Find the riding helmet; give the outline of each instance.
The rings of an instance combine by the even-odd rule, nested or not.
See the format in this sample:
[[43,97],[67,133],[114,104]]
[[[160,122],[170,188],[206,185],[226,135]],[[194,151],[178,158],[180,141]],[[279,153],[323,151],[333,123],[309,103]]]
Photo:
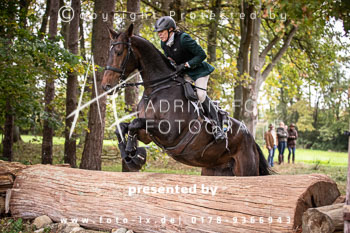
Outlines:
[[155,26],[154,32],[158,32],[164,30],[170,30],[168,29],[172,28],[176,29],[176,25],[175,21],[172,17],[168,16],[163,16],[156,21]]

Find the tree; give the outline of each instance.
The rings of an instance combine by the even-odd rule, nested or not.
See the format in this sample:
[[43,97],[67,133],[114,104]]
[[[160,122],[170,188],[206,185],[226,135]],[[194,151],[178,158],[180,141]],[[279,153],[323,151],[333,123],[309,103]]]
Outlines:
[[[135,35],[139,35],[139,33],[141,25],[141,21],[139,16],[137,16],[140,12],[140,0],[128,0],[127,3],[128,20],[127,19],[128,23],[131,23],[131,21],[135,21],[134,33]],[[124,97],[125,99],[126,111],[129,112],[135,112],[137,108],[138,98],[139,94],[139,90],[136,86],[134,87],[126,87],[125,89],[125,93]],[[140,79],[139,78],[138,75],[133,81],[138,82],[136,81]],[[132,17],[137,17],[137,20],[132,20]]]
[[[100,112],[102,122],[100,122],[99,114],[99,110],[96,102],[90,105],[88,121],[88,130],[86,137],[80,168],[94,170],[101,170],[101,156],[103,143],[105,122],[106,102],[106,97],[104,97],[99,99]],[[108,17],[107,24],[112,25],[115,6],[115,0],[95,0],[94,11],[98,17],[93,21],[92,36],[92,52],[95,62],[99,66],[104,67],[107,59],[110,39],[106,26],[101,14],[102,12],[107,13]],[[96,83],[98,92],[102,93],[101,83],[103,75],[103,72],[99,69],[97,69],[96,76]],[[95,93],[93,90],[92,94],[92,98],[95,98]]]
[[[69,25],[68,48],[70,52],[77,55],[78,53],[79,32],[80,10],[81,6],[80,5],[80,0],[72,0],[71,6],[74,11],[74,16],[75,16],[72,20]],[[64,157],[64,162],[69,163],[72,167],[76,167],[76,142],[75,135],[70,136],[70,131],[74,117],[69,117],[71,118],[66,118],[65,134]],[[77,75],[69,70],[67,79],[66,98],[66,116],[67,116],[76,109],[77,105],[77,88],[78,84]]]
[[[53,148],[53,142],[54,128],[52,123],[50,122],[54,115],[53,103],[55,90],[55,81],[53,76],[46,77],[45,90],[45,111],[46,115],[44,120],[43,131],[42,154],[42,164],[52,164]],[[49,39],[54,40],[57,34],[58,8],[59,10],[59,0],[51,0],[50,6],[50,10],[49,33]]]
[[[15,16],[19,14],[20,21],[20,25],[22,28],[26,28],[25,18],[25,14],[28,8],[28,4],[20,4],[15,1],[5,1],[1,3],[2,9],[7,9],[2,12],[1,16],[2,16],[4,20],[0,29],[0,36],[6,38],[5,42],[9,49],[11,48],[12,44],[12,40],[15,36],[14,32],[15,28],[13,21],[15,20]],[[14,160],[13,159],[13,153],[12,149],[13,145],[14,118],[13,100],[11,97],[11,93],[4,98],[6,98],[5,111],[4,137],[3,142],[3,156],[10,161]],[[17,3],[23,11],[18,12]],[[5,58],[5,62],[10,62],[8,58]]]

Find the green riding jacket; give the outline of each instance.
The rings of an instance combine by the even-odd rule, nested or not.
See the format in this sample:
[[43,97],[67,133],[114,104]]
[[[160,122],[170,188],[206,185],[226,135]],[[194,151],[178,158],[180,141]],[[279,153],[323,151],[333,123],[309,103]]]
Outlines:
[[[177,61],[177,65],[183,63],[188,62],[190,68],[184,69],[184,73],[190,76],[194,81],[201,77],[206,76],[213,72],[215,68],[203,60],[207,57],[205,52],[199,44],[194,40],[187,33],[183,32],[180,34],[175,34],[174,43],[171,47],[167,46],[162,40],[161,42],[161,46],[163,50],[166,57],[170,57]],[[181,49],[184,54],[180,62],[175,59],[169,54],[170,49],[172,51],[176,51],[176,49],[178,37],[180,37],[180,41]],[[165,51],[168,50],[168,53]]]

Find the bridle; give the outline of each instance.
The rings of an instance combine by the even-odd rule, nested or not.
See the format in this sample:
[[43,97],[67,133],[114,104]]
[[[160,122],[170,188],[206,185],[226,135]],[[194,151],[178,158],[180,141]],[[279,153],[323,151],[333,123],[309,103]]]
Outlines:
[[127,53],[126,57],[122,63],[122,64],[121,68],[117,68],[112,66],[107,66],[106,65],[105,70],[110,70],[121,74],[120,79],[123,80],[127,77],[125,77],[126,66],[128,61],[130,57],[133,53],[133,50],[132,50],[130,38],[129,38],[128,42],[113,42],[111,43],[110,52],[114,47],[115,46],[121,44],[126,44],[127,46]]

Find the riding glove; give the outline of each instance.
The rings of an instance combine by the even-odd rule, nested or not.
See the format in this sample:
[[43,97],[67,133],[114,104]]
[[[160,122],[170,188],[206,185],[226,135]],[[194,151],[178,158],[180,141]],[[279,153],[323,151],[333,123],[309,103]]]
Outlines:
[[185,63],[183,63],[177,66],[176,67],[176,71],[179,72],[180,72],[187,68],[185,65]]

